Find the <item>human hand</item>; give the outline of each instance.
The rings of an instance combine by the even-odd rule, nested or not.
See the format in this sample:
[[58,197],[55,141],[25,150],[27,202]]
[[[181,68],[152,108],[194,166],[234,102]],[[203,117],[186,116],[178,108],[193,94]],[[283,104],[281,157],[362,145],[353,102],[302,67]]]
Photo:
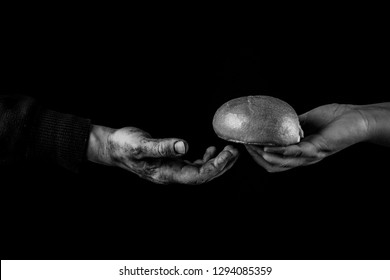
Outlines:
[[231,146],[227,146],[215,157],[216,147],[209,147],[206,151],[202,159],[191,162],[180,158],[188,152],[188,144],[183,140],[174,138],[160,139],[154,139],[146,132],[134,127],[127,127],[119,129],[115,129],[99,126],[93,126],[89,142],[87,155],[88,159],[94,162],[107,165],[120,167],[132,172],[147,180],[160,184],[165,184],[174,183],[195,185],[204,183],[218,177],[231,168],[237,159],[239,154],[237,150]]
[[329,104],[314,109],[300,116],[299,115],[300,124],[304,132],[307,137],[303,138],[300,143],[284,147],[265,147],[253,145],[245,145],[248,151],[256,162],[269,172],[279,172],[288,170],[296,167],[310,165],[318,162],[326,157],[354,144],[368,139],[369,121],[366,115],[362,111],[360,106],[341,104]]

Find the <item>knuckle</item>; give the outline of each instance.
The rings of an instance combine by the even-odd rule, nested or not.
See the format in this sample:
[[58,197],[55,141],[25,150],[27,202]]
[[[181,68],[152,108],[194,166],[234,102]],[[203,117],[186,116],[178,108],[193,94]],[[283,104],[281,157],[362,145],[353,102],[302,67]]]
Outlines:
[[205,178],[199,177],[193,177],[187,176],[183,178],[182,178],[180,183],[182,184],[191,185],[198,185],[203,184],[206,180]]
[[142,159],[143,157],[143,151],[140,147],[136,147],[132,149],[131,153],[131,157],[135,159]]
[[200,185],[206,182],[206,180],[202,179],[202,180],[200,179],[198,180],[193,180],[188,182],[187,184],[192,185]]
[[315,157],[316,159],[321,160],[325,158],[326,157],[326,153],[322,152],[318,152]]
[[300,150],[298,150],[294,152],[294,156],[297,157],[298,157],[302,156],[303,152]]
[[167,176],[164,176],[159,172],[155,170],[154,170],[151,176],[150,177],[152,181],[158,184],[162,184],[164,185],[168,184],[173,180]]
[[159,154],[161,156],[165,156],[166,154],[166,150],[163,144],[161,143],[160,143],[156,146],[156,150],[157,154]]
[[200,174],[204,176],[208,176],[210,174],[214,172],[216,172],[217,168],[211,163],[212,164],[207,164],[201,167],[200,172]]

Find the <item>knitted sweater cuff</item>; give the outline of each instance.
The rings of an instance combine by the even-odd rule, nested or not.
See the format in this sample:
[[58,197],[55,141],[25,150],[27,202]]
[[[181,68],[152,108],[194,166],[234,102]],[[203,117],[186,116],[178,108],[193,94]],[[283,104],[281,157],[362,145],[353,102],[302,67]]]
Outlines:
[[35,158],[45,159],[58,164],[71,171],[76,172],[80,171],[81,163],[85,160],[87,145],[91,127],[91,121],[87,119],[82,118],[69,114],[65,114],[50,110],[42,110],[39,114],[34,126],[32,138],[33,144],[33,149],[30,155]]

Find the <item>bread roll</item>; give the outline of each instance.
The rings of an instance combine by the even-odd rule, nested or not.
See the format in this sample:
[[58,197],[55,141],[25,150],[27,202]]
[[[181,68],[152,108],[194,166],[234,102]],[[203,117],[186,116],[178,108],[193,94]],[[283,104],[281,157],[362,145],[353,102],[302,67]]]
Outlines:
[[247,144],[252,144],[268,146],[285,146],[298,143],[303,136],[303,132],[300,126],[298,117],[295,111],[290,105],[283,101],[274,97],[257,95],[259,96],[249,96],[237,98],[229,101],[222,105],[216,112],[213,119],[213,127],[215,132],[219,137],[228,141]]

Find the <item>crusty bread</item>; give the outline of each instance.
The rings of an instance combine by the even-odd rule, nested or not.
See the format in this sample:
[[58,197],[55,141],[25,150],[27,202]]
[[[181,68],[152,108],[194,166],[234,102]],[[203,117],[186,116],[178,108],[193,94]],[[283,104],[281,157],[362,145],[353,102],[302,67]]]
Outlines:
[[249,144],[276,146],[284,146],[298,143],[303,136],[303,132],[300,126],[298,117],[294,109],[287,103],[271,96],[258,96],[247,96],[234,99],[227,102],[220,107],[215,114],[213,120],[213,128],[217,135],[223,139],[234,142]]

